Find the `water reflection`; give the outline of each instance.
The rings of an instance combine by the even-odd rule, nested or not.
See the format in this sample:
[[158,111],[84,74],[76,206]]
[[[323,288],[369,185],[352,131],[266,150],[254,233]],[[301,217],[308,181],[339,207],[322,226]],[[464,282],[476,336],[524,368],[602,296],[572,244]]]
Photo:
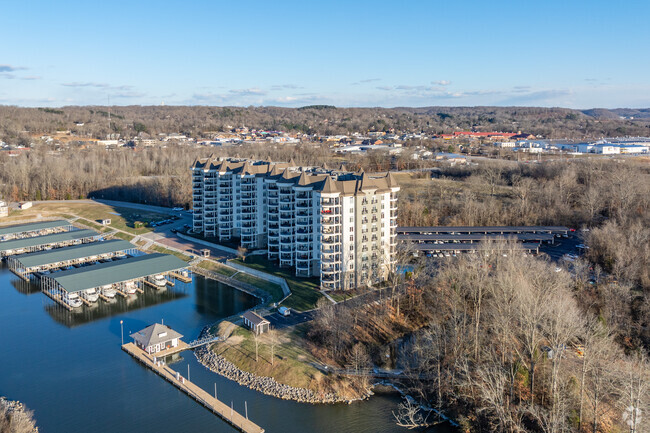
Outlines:
[[20,293],[27,295],[31,295],[36,293],[40,293],[40,287],[37,281],[33,279],[29,281],[26,281],[22,279],[17,277],[17,278],[11,280],[11,285]]
[[186,292],[169,289],[162,291],[155,291],[152,289],[145,289],[143,294],[131,295],[125,297],[117,296],[109,302],[101,300],[89,306],[85,306],[73,311],[69,311],[51,300],[45,307],[46,312],[57,322],[70,328],[108,317],[122,314],[151,306],[165,303],[189,296]]

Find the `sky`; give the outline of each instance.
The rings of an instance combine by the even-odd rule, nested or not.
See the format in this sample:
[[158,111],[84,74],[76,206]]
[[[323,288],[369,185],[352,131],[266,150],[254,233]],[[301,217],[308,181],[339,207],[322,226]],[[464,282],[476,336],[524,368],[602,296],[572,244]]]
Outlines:
[[494,1],[445,0],[375,1],[280,1],[221,0],[199,1],[99,1],[6,0],[0,7],[0,105],[30,106],[103,105],[268,105],[293,107],[316,104],[350,107],[443,106],[557,106],[573,108],[650,108],[650,2],[598,0]]

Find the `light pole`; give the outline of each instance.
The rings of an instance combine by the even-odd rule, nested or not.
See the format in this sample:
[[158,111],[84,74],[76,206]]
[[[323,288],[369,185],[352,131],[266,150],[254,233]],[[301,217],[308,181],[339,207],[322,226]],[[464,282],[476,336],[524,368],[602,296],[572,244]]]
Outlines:
[[121,330],[121,341],[122,345],[124,345],[123,334],[123,320],[120,320]]
[[190,367],[189,363],[187,367],[188,368],[188,372],[187,376],[189,382],[190,380]]

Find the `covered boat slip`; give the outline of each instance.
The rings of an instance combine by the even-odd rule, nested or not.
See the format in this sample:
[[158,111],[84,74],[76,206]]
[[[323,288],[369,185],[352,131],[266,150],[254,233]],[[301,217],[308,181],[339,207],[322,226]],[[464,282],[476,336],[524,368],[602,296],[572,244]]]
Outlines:
[[568,227],[560,226],[434,226],[432,227],[398,227],[395,231],[399,234],[442,234],[446,233],[451,234],[502,234],[502,235],[514,233],[545,233],[566,235],[569,231]]
[[156,253],[127,258],[121,260],[97,264],[41,276],[41,289],[51,295],[66,297],[68,293],[73,293],[110,286],[121,292],[127,283],[142,284],[147,277],[158,275],[168,276],[173,273],[187,269],[187,263],[172,255]]
[[397,234],[397,241],[420,242],[437,242],[442,243],[465,242],[479,242],[489,240],[494,240],[502,238],[512,239],[523,242],[547,242],[554,243],[555,237],[553,234],[545,233],[520,233],[498,234],[493,233],[487,234],[443,234]]
[[81,264],[103,259],[109,259],[117,256],[134,255],[137,250],[135,246],[124,240],[115,239],[101,242],[97,242],[84,244],[63,248],[48,250],[8,257],[7,260],[10,270],[22,277],[30,273]]
[[3,242],[15,239],[19,239],[56,233],[69,231],[73,230],[73,226],[68,220],[56,220],[54,221],[46,221],[13,225],[0,227],[0,242]]
[[21,239],[16,239],[0,243],[0,257],[4,257],[63,247],[85,243],[93,242],[101,239],[103,235],[93,230],[75,230],[73,231],[60,233]]

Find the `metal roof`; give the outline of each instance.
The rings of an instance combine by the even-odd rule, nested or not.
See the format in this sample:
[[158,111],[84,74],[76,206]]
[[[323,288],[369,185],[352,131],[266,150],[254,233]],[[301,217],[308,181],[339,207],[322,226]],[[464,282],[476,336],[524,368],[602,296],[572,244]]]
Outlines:
[[53,221],[47,221],[30,223],[22,224],[0,227],[0,236],[2,236],[32,231],[36,231],[45,229],[62,227],[71,225],[71,223],[65,220],[57,220]]
[[569,228],[562,226],[436,226],[432,227],[398,227],[396,231],[399,233],[481,233],[496,233],[541,232],[568,232]]
[[[456,243],[438,244],[423,243],[421,244],[413,244],[413,249],[420,251],[475,251],[480,249],[495,250],[507,250],[510,248],[497,245],[493,245],[488,248],[480,243],[468,243],[454,244]],[[532,251],[538,250],[540,244],[534,243],[520,243],[519,246],[525,250]]]
[[103,254],[118,252],[137,248],[129,242],[119,239],[115,239],[102,242],[97,242],[56,249],[25,254],[16,257],[16,260],[25,268],[30,268],[71,260],[86,258]]
[[133,280],[151,275],[187,268],[187,263],[172,255],[155,253],[125,259],[78,268],[51,274],[45,277],[55,280],[63,289],[69,292],[75,292],[91,288],[99,287],[110,284]]
[[12,250],[56,243],[61,242],[100,236],[101,234],[93,230],[76,230],[72,231],[21,239],[16,239],[0,243],[0,251]]
[[442,241],[446,242],[455,241],[472,241],[493,240],[501,238],[514,238],[520,241],[551,241],[554,239],[554,235],[549,233],[515,233],[503,234],[495,233],[485,234],[481,233],[467,234],[403,234],[397,235],[397,240],[408,241]]

